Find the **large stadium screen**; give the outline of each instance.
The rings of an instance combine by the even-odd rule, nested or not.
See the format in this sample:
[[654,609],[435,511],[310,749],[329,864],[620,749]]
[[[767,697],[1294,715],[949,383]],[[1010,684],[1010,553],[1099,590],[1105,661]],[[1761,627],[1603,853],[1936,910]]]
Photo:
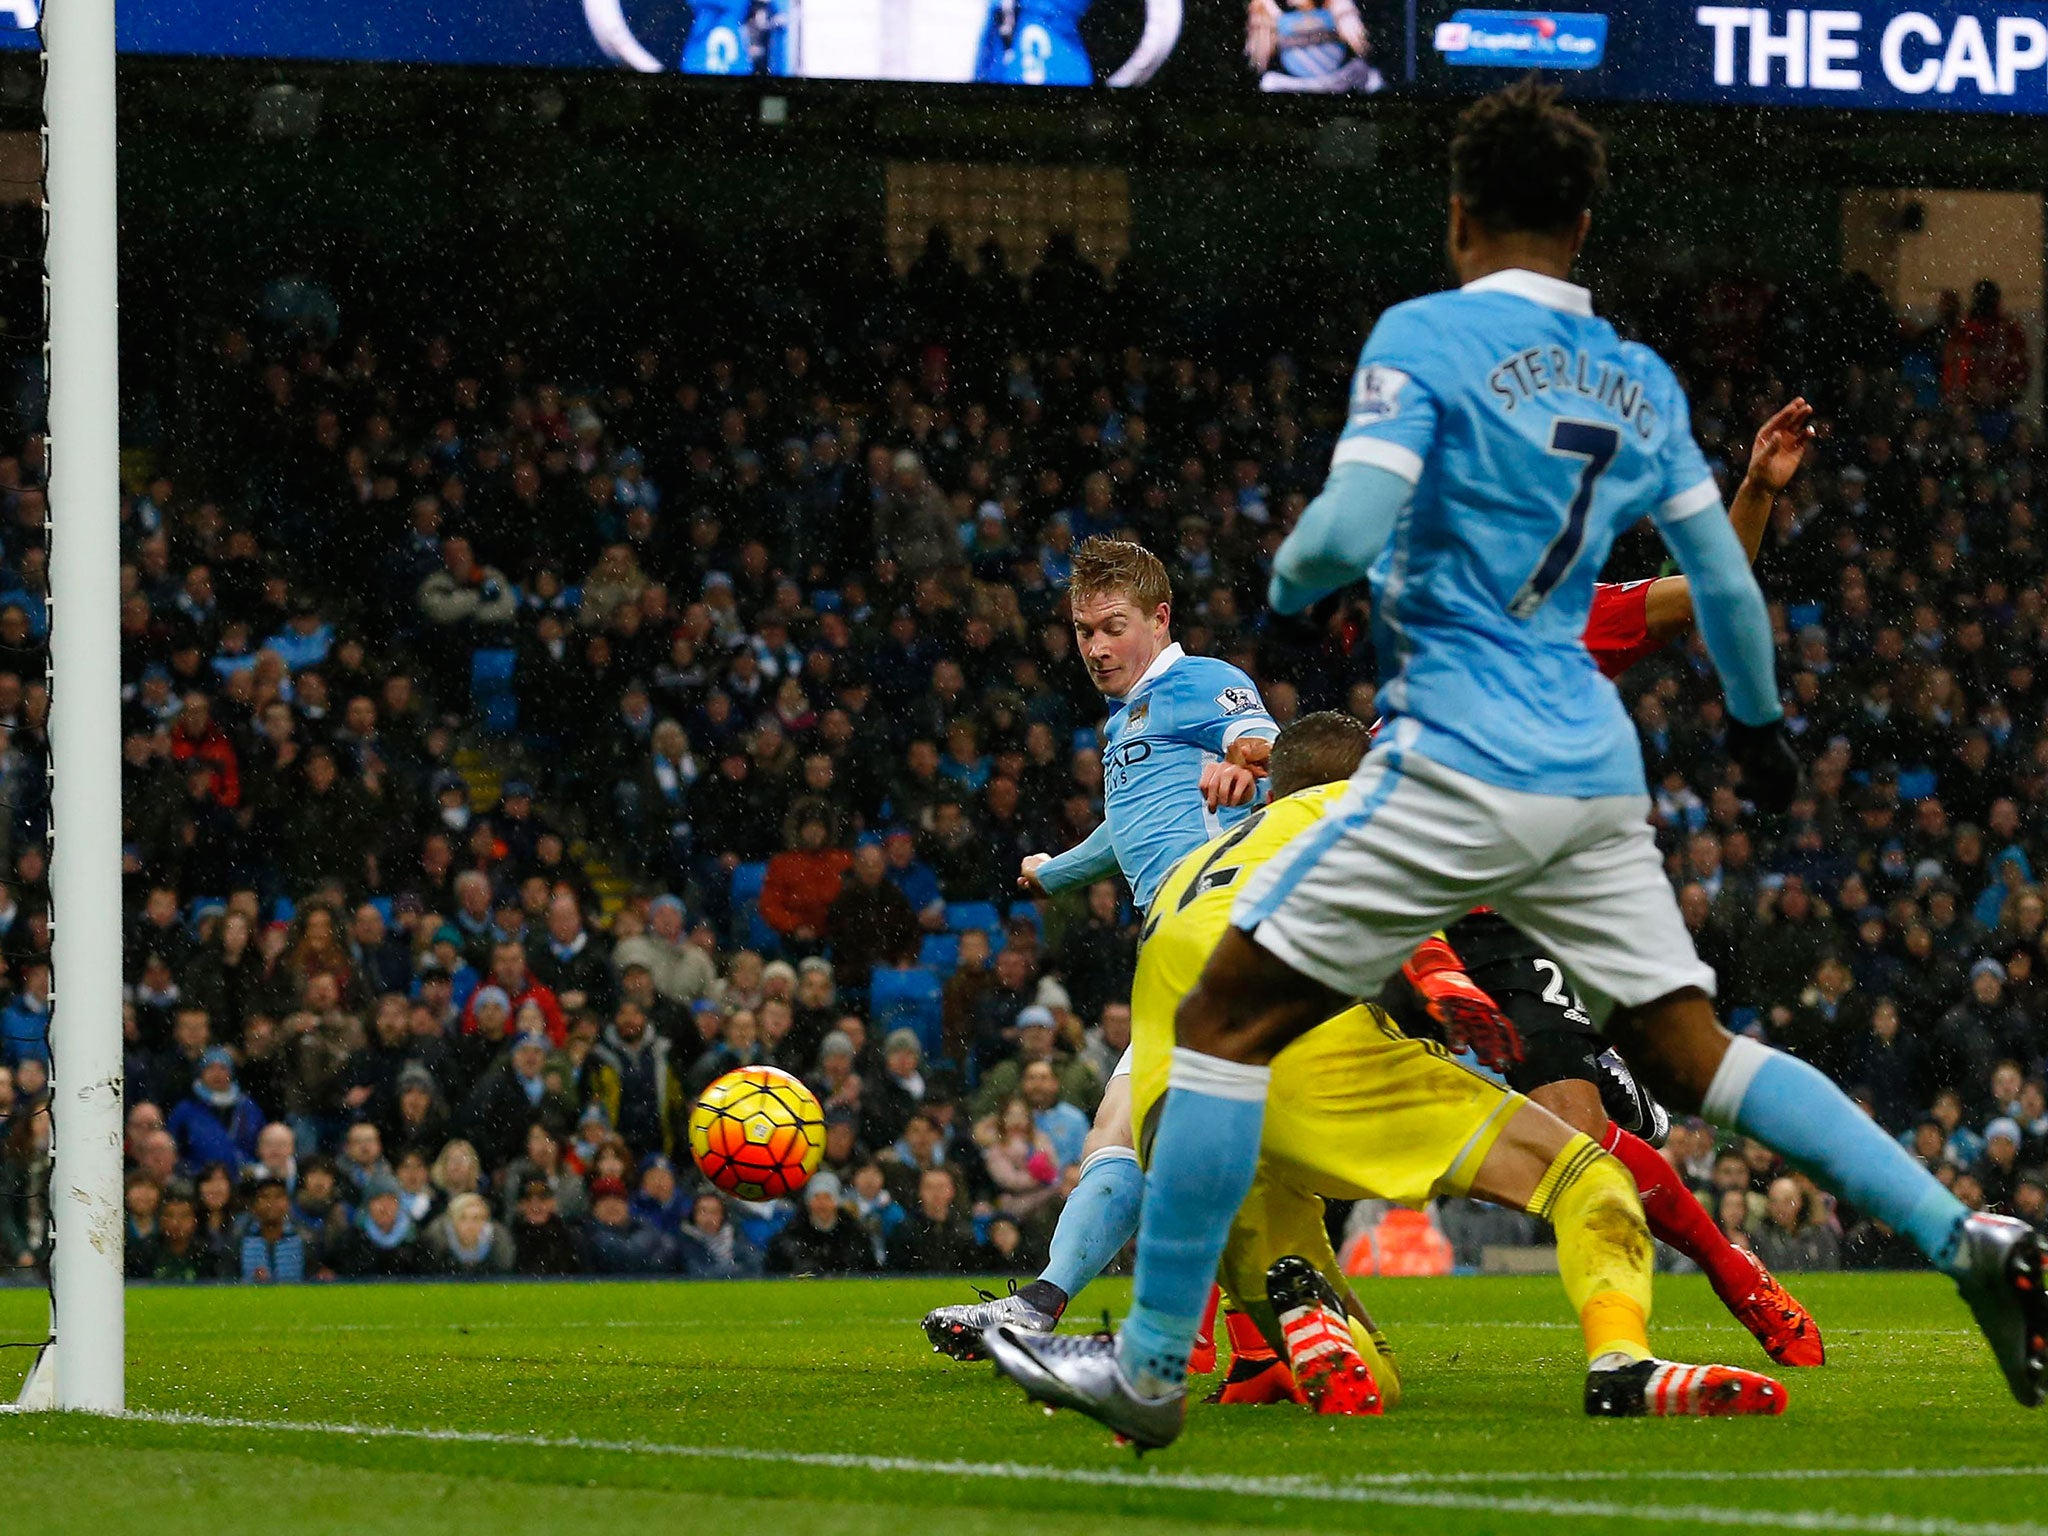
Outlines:
[[[775,0],[356,0],[159,0],[119,11],[119,47],[132,54],[625,70],[706,76],[1069,87],[1166,87],[1323,94],[1370,93],[1403,81],[1415,23],[1401,0]],[[35,46],[35,0],[0,0],[0,45]]]
[[1408,24],[1399,0],[1250,0],[945,0],[606,0],[581,0],[593,34],[608,58],[627,67],[701,74],[1050,87],[1141,87],[1261,90],[1337,94],[1377,92],[1389,82],[1376,57],[1375,40],[1399,54]]
[[[121,49],[142,54],[600,69],[731,77],[1175,89],[1292,95],[1475,94],[1531,67],[1561,75],[1580,97],[1707,104],[1754,104],[2017,114],[2048,113],[2048,4],[2038,0],[1904,0],[1858,8],[1751,7],[1686,0],[1639,0],[1609,10],[1463,6],[1455,0],[491,0],[353,0],[159,0],[120,10]],[[33,47],[36,0],[0,0],[0,40]]]

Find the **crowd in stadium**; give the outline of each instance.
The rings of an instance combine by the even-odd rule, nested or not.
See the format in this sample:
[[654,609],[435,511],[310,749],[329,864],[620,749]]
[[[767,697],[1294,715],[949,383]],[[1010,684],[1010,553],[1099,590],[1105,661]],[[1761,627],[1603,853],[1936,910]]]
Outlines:
[[[450,334],[403,349],[350,312],[277,306],[220,335],[195,375],[207,427],[125,503],[123,625],[128,1270],[134,1279],[271,1281],[393,1275],[1035,1272],[1107,1074],[1127,1040],[1137,924],[1120,884],[1044,901],[1019,895],[1018,861],[1083,838],[1101,812],[1100,700],[1075,657],[1060,588],[1073,548],[1096,533],[1137,537],[1169,564],[1180,644],[1243,665],[1281,723],[1320,707],[1370,714],[1374,661],[1362,591],[1299,623],[1265,612],[1266,565],[1326,469],[1350,359],[1204,360],[1122,316],[1123,348],[1089,341],[1118,291],[1062,242],[1022,279],[984,257],[972,272],[938,240],[866,310],[824,318],[796,304],[752,351],[646,346],[587,378]],[[1757,816],[1725,759],[1718,689],[1699,649],[1678,647],[1627,676],[1670,872],[1729,1019],[1833,1073],[1970,1205],[2016,1212],[2048,1231],[2048,730],[2048,531],[2036,527],[2037,428],[2016,408],[2029,380],[2020,334],[1985,287],[1923,326],[1893,316],[1873,286],[1852,278],[1820,295],[1723,280],[1656,314],[1693,394],[1696,434],[1732,491],[1757,422],[1794,391],[1816,401],[1827,433],[1776,509],[1760,563],[1809,792],[1780,820]],[[43,445],[32,437],[0,462],[0,778],[12,880],[0,890],[0,1263],[28,1269],[43,1258],[48,945]],[[757,1061],[801,1074],[827,1108],[825,1165],[796,1201],[727,1200],[696,1179],[682,1132],[693,1097],[718,1074]],[[1682,1123],[1666,1151],[1728,1228],[1779,1270],[1907,1262],[1905,1246],[1747,1147]],[[466,745],[497,765],[499,794],[476,793],[456,764]],[[622,899],[592,881],[584,848],[631,876]],[[1468,1260],[1489,1217],[1444,1213]],[[1617,553],[1621,575],[1653,573],[1646,534]]]

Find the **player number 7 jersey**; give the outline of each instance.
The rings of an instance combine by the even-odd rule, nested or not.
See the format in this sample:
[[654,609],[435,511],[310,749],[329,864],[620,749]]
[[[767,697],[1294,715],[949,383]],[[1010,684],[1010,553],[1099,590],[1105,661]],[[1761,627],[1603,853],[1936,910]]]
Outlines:
[[1498,787],[1577,797],[1643,793],[1640,753],[1624,707],[1583,644],[1596,577],[1618,533],[1646,515],[1666,524],[1721,508],[1720,492],[1691,434],[1685,395],[1662,360],[1593,315],[1585,289],[1530,272],[1511,271],[1389,309],[1366,342],[1333,465],[1362,464],[1393,472],[1415,489],[1373,571],[1375,640],[1383,663],[1382,712],[1419,722],[1416,751]]

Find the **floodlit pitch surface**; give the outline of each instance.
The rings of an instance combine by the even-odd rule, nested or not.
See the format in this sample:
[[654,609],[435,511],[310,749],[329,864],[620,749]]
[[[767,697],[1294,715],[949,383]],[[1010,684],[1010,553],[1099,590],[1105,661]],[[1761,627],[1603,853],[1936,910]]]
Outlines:
[[[1827,1331],[1830,1365],[1787,1376],[1791,1406],[1780,1420],[1590,1423],[1579,1414],[1581,1349],[1554,1280],[1383,1281],[1365,1286],[1406,1365],[1407,1401],[1386,1420],[1319,1422],[1294,1409],[1198,1409],[1178,1446],[1139,1461],[1073,1414],[1048,1419],[990,1371],[934,1357],[915,1324],[927,1306],[967,1296],[963,1282],[333,1286],[130,1291],[130,1421],[0,1415],[0,1461],[20,1530],[144,1536],[600,1532],[885,1536],[1069,1531],[1104,1536],[1237,1527],[1305,1531],[1571,1533],[1692,1527],[1991,1536],[2048,1536],[2048,1416],[2015,1406],[1947,1282],[1931,1276],[1789,1276]],[[1670,1356],[1762,1367],[1761,1352],[1720,1311],[1700,1279],[1661,1282],[1654,1339]],[[0,1291],[0,1337],[32,1336],[44,1316],[40,1293]],[[21,1356],[9,1351],[0,1393],[11,1395]],[[1084,1301],[1124,1305],[1121,1282]]]

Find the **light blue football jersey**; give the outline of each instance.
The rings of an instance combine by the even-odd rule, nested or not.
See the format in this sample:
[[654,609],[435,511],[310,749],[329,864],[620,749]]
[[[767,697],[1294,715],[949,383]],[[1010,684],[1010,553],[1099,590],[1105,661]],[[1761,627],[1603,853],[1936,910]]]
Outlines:
[[1263,781],[1252,804],[1209,812],[1198,787],[1202,772],[1242,736],[1273,739],[1279,732],[1249,675],[1221,660],[1187,656],[1177,644],[1167,647],[1125,698],[1112,702],[1102,756],[1105,778],[1105,821],[1087,843],[1064,854],[1039,872],[1046,889],[1058,891],[1104,877],[1113,865],[1121,870],[1140,909],[1146,908],[1171,869],[1186,854],[1249,815],[1266,796]]
[[1383,314],[1364,347],[1332,466],[1358,462],[1391,471],[1414,484],[1413,497],[1371,572],[1382,713],[1420,723],[1413,749],[1450,768],[1510,789],[1575,797],[1644,793],[1641,753],[1625,706],[1582,642],[1596,579],[1617,535],[1647,515],[1663,527],[1722,505],[1719,490],[1691,432],[1687,402],[1669,368],[1650,348],[1623,340],[1592,311],[1585,288],[1519,269],[1396,306]]

